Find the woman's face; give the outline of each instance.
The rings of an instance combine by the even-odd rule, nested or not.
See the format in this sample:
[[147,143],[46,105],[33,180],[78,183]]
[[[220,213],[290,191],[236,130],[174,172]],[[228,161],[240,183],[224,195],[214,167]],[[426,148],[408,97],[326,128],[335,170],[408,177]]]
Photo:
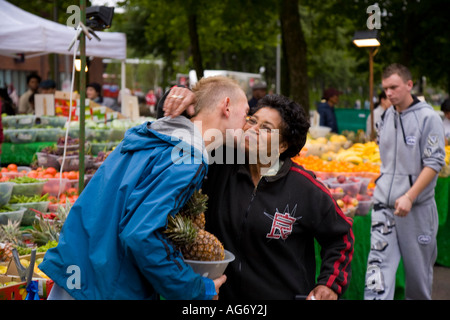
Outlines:
[[241,144],[249,158],[250,164],[255,164],[255,161],[266,165],[277,159],[280,153],[284,152],[287,148],[287,143],[284,142],[281,135],[282,127],[284,124],[280,114],[277,110],[269,107],[263,107],[254,114],[248,117],[243,129],[244,129],[244,134],[242,137]]
[[89,99],[93,100],[98,97],[97,91],[92,87],[87,87],[86,90],[86,97]]

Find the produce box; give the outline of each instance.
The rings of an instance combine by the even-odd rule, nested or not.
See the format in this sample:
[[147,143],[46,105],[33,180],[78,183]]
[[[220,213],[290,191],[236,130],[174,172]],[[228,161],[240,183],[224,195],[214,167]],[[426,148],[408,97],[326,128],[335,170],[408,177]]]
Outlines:
[[[46,252],[37,252],[36,255],[35,265],[34,268],[34,272],[32,277],[35,278],[49,280],[49,277],[44,274],[38,267],[38,266],[42,261],[44,257],[45,253]],[[16,264],[13,259],[11,260],[8,266],[7,272],[6,274],[10,276],[19,276],[19,275]],[[23,255],[19,256],[22,265],[26,268],[29,266],[25,265],[25,260],[29,262],[30,262],[31,254],[27,254],[29,255]]]
[[27,183],[19,183],[21,184],[15,183],[12,191],[12,195],[23,195],[31,197],[32,196],[37,195],[41,195],[46,181],[39,181],[41,182]]
[[8,131],[9,138],[12,143],[20,144],[21,143],[29,143],[34,142],[36,141],[37,131],[34,129],[14,129]]
[[47,168],[49,167],[53,167],[57,170],[59,170],[60,166],[60,162],[59,164],[58,159],[60,156],[56,155],[38,152],[36,154],[38,162],[38,166]]
[[21,225],[24,226],[31,226],[35,220],[35,218],[36,212],[30,209],[34,209],[43,213],[47,212],[50,201],[46,201],[44,202],[22,203],[10,204],[9,206],[15,210],[26,209],[26,210],[23,215]]
[[2,123],[4,127],[9,128],[19,128],[17,129],[24,128],[28,128],[32,127],[35,123],[36,117],[33,115],[13,115],[15,116],[10,116],[2,117]]
[[5,224],[5,226],[8,222],[8,220],[10,220],[14,222],[19,221],[21,222],[25,211],[27,210],[25,209],[19,209],[14,211],[0,212],[0,224]]
[[44,194],[48,193],[49,195],[57,197],[58,195],[63,193],[64,192],[70,187],[69,180],[64,178],[60,179],[61,178],[49,178],[45,185],[44,184],[43,193]]
[[63,128],[65,125],[67,121],[67,119],[66,117],[56,116],[42,116],[36,118],[36,124],[39,124],[43,126],[49,126],[59,128]]
[[36,132],[36,141],[39,142],[57,142],[59,138],[59,137],[63,136],[64,132],[61,128],[40,128],[38,129],[34,129]]
[[15,276],[4,275],[0,275],[0,300],[25,300],[27,295],[26,286],[26,281],[21,281],[19,277]]
[[[38,266],[42,261],[46,252],[36,252],[36,259],[34,268],[34,272],[32,277],[32,281],[38,281],[38,293],[40,298],[46,299],[51,290],[54,282],[39,269]],[[7,272],[7,276],[14,277],[18,277],[19,275],[15,262],[11,260],[8,267]],[[24,267],[27,267],[27,265],[24,265],[25,260],[30,261],[31,255],[23,255],[19,256],[21,262]]]
[[87,139],[91,140],[89,141],[95,140],[101,142],[110,140],[110,136],[111,130],[109,129],[89,129],[88,132]]
[[[59,157],[58,160],[59,163],[62,167],[62,171],[78,171],[79,169],[79,157],[80,156],[77,155],[73,156],[66,156],[63,165],[63,157]],[[84,165],[85,169],[88,169],[93,167],[93,162],[94,164],[93,158],[90,156],[86,155],[85,158]]]
[[11,197],[12,191],[14,184],[12,183],[6,182],[2,182],[4,183],[0,183],[0,207],[6,205],[9,201]]
[[100,151],[104,151],[105,152],[111,150],[112,148],[111,144],[109,142],[106,142],[102,143],[92,143],[90,144],[91,148],[91,152],[93,155],[97,155]]

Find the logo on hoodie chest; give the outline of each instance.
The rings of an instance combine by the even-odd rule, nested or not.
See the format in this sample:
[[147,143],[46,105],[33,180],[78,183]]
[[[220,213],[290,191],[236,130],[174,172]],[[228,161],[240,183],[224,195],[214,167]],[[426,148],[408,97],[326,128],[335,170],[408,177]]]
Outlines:
[[416,144],[416,137],[414,136],[408,136],[404,139],[406,140],[406,144],[410,146],[415,146]]
[[272,220],[272,224],[271,227],[270,232],[266,234],[266,238],[271,239],[279,239],[286,240],[293,230],[293,225],[303,216],[295,217],[295,213],[298,205],[295,205],[291,213],[289,209],[289,205],[287,205],[282,214],[277,208],[274,216],[264,211],[264,215]]

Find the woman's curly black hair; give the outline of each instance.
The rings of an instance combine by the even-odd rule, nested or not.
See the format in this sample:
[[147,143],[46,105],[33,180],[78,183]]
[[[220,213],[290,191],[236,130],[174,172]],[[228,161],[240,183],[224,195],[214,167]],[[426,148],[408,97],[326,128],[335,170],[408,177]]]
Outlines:
[[280,155],[280,159],[290,158],[296,156],[301,150],[306,143],[307,135],[310,126],[309,119],[304,109],[297,103],[282,95],[270,94],[260,99],[255,107],[250,111],[251,115],[260,109],[266,107],[274,109],[278,111],[283,121],[283,123],[280,129],[280,133],[282,140],[288,144],[288,148]]

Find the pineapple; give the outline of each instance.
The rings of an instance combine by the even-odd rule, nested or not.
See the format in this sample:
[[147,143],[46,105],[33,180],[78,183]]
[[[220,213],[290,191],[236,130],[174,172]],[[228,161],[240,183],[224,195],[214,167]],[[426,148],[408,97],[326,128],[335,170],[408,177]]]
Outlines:
[[212,261],[217,261],[224,260],[225,257],[224,248],[221,242],[212,234],[194,225],[191,219],[185,216],[177,214],[175,217],[169,216],[168,225],[165,232],[175,245],[182,253],[184,258],[189,260]]
[[12,249],[17,246],[23,246],[22,237],[22,233],[20,230],[20,221],[14,222],[8,219],[8,223],[5,225],[0,225],[0,261],[8,261],[12,260]]
[[181,208],[180,214],[184,216],[189,217],[193,222],[199,229],[205,229],[205,222],[206,222],[204,213],[207,208],[208,195],[202,193],[202,190],[195,191],[191,197],[182,209]]
[[[57,210],[57,217],[52,221],[45,221],[45,219],[40,219],[34,222],[31,232],[33,244],[34,243],[39,246],[42,246],[46,244],[50,241],[54,241],[58,242],[60,233],[64,223],[71,209],[71,203],[66,199],[66,206],[59,206]],[[44,214],[34,209],[31,209],[34,211],[42,216]]]

